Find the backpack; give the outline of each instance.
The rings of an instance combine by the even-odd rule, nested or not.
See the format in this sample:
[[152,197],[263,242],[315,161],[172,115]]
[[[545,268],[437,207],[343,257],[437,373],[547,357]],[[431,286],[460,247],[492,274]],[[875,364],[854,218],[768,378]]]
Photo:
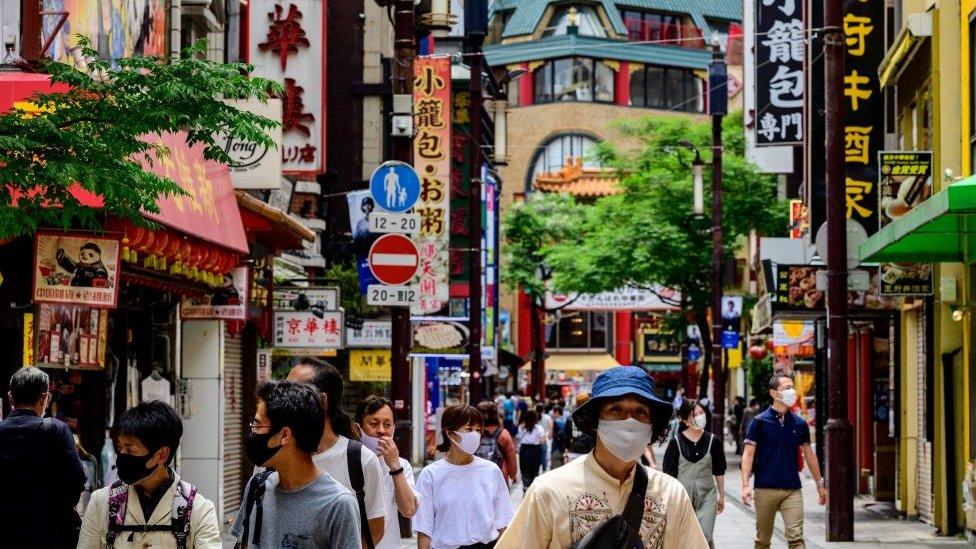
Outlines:
[[503,468],[504,458],[500,445],[498,444],[498,440],[503,429],[501,427],[497,427],[494,433],[490,435],[486,433],[482,434],[480,444],[474,455],[494,463],[500,467],[498,468]]
[[516,406],[512,398],[506,398],[503,403],[504,414],[506,420],[514,422]]
[[129,486],[119,480],[112,484],[109,490],[108,505],[109,519],[105,543],[105,549],[112,549],[116,540],[124,532],[142,532],[165,531],[171,532],[176,541],[177,549],[186,549],[191,526],[191,517],[193,504],[197,491],[196,487],[181,479],[174,493],[170,524],[148,525],[128,525],[124,524],[126,513]]

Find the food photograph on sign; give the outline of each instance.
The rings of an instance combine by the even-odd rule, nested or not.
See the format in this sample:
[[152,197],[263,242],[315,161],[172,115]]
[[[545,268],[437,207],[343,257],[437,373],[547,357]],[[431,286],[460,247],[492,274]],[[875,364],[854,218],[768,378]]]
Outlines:
[[411,352],[417,354],[429,353],[434,354],[444,354],[465,353],[469,338],[469,329],[462,321],[442,320],[425,320],[413,322],[413,344]]
[[883,151],[878,153],[879,163],[879,192],[880,196],[879,223],[883,227],[900,218],[931,195],[932,185],[932,152],[889,152]]
[[[796,265],[779,265],[777,273],[776,304],[777,309],[821,311],[826,308],[826,292],[818,287],[817,276],[820,267]],[[868,291],[848,291],[848,303],[850,307],[874,310],[890,310],[897,307],[897,301],[893,298],[881,294],[880,277],[877,268],[866,269],[870,278],[870,287]]]
[[58,233],[39,231],[35,239],[34,287],[33,296],[34,302],[43,302],[88,305],[95,307],[114,308],[117,303],[120,247],[119,238],[71,233]]
[[220,286],[216,287],[211,294],[184,299],[181,306],[181,315],[183,319],[208,319],[245,320],[247,311],[249,271],[248,267],[238,267],[224,274]]

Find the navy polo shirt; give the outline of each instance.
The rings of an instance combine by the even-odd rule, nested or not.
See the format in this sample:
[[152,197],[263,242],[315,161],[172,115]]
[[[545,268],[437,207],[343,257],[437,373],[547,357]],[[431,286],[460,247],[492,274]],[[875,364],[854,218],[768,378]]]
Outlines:
[[791,412],[781,415],[770,406],[754,418],[747,431],[745,439],[755,444],[755,455],[753,463],[753,471],[755,475],[754,488],[785,489],[801,489],[801,484],[798,467],[798,449],[805,444],[810,444],[809,427],[803,419]]

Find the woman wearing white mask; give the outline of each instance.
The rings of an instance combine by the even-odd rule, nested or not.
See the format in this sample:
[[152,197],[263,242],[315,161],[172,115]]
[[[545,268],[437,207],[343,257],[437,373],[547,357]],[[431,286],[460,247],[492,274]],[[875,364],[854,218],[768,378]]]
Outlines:
[[483,426],[483,415],[474,407],[466,405],[451,405],[444,410],[441,420],[441,442],[436,448],[446,456],[424,468],[417,481],[419,505],[413,526],[418,538],[418,549],[487,549],[495,546],[495,542],[512,519],[513,514],[507,485],[498,466],[474,455],[480,445]]
[[[622,366],[607,370],[595,380],[590,400],[573,412],[572,419],[580,430],[596,434],[596,448],[583,457],[537,477],[526,493],[514,519],[497,544],[498,549],[563,549],[579,542],[613,516],[623,515],[634,490],[640,528],[629,528],[631,544],[613,546],[622,548],[663,549],[677,547],[684,549],[706,549],[708,545],[685,490],[679,481],[663,473],[640,465],[638,461],[648,442],[665,439],[673,407],[654,393],[653,379],[638,367]],[[587,540],[586,549],[596,547]],[[636,486],[643,485],[643,494]]]
[[710,547],[714,547],[713,534],[716,516],[724,510],[724,477],[726,469],[725,455],[720,443],[712,433],[705,431],[709,417],[704,407],[693,401],[685,401],[678,411],[684,429],[671,438],[664,456],[663,471],[667,474],[678,479],[685,488],[690,497],[700,524]]
[[361,443],[379,457],[384,474],[384,490],[386,502],[385,532],[375,549],[401,549],[401,540],[399,522],[399,514],[411,519],[417,511],[417,499],[413,471],[409,461],[401,457],[393,439],[394,429],[393,404],[388,398],[377,396],[368,396],[357,405],[355,417]]

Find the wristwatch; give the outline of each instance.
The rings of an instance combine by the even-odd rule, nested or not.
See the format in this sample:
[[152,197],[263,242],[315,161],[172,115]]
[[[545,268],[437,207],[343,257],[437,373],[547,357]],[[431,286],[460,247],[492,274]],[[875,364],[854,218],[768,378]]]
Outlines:
[[401,467],[395,470],[392,470],[389,472],[390,476],[395,476],[403,473],[405,468]]
[[820,477],[822,478],[817,481],[817,486],[820,487],[826,487],[826,478],[824,477]]

